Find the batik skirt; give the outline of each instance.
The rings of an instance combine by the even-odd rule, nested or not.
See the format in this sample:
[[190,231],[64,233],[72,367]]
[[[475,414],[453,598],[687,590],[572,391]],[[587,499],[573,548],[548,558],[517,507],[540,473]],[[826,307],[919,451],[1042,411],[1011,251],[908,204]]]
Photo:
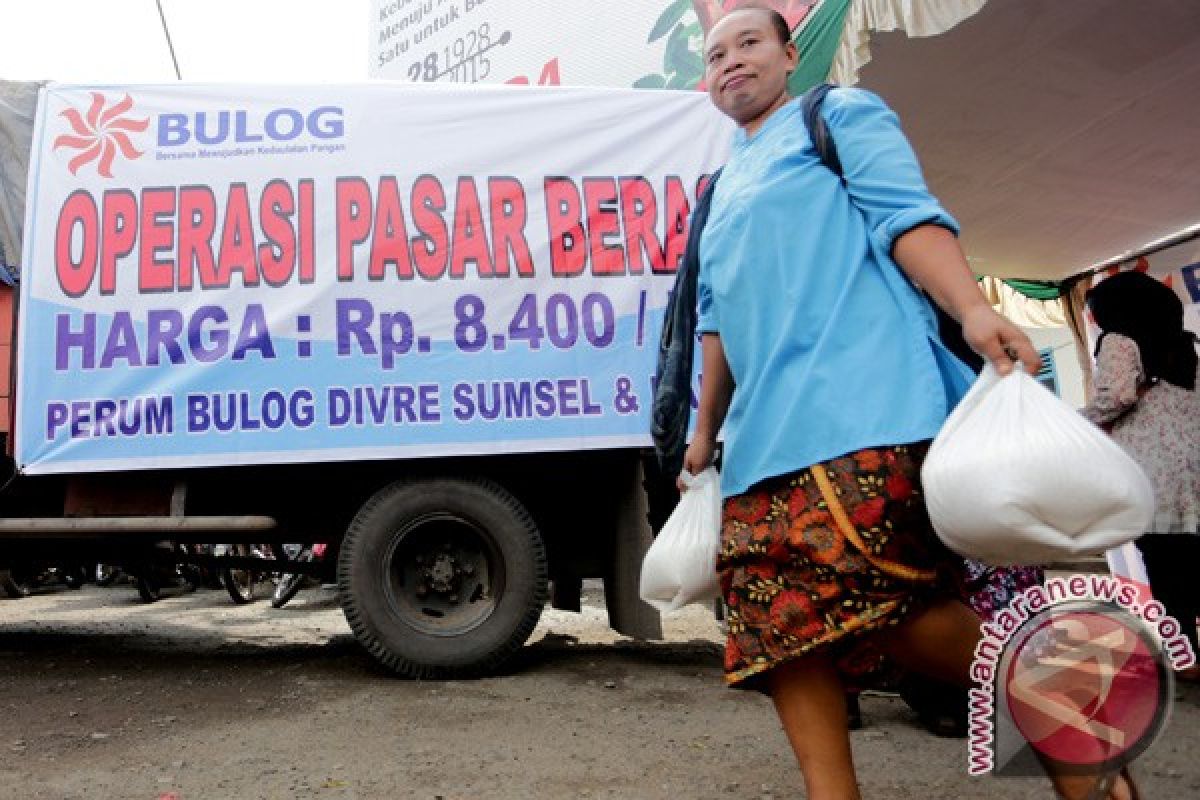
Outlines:
[[934,533],[922,499],[919,472],[929,442],[911,445],[865,449],[763,482],[724,502],[718,567],[729,623],[724,665],[728,684],[762,690],[762,677],[776,665],[821,650],[829,654],[848,682],[857,682],[884,665],[881,653],[864,634],[895,624],[936,597],[956,595],[955,573],[961,570],[961,560],[947,550]]

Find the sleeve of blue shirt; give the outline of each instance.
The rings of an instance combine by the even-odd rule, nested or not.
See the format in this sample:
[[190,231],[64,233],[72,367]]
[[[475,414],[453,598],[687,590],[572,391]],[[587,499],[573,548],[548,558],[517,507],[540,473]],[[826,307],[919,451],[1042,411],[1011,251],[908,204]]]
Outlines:
[[897,116],[877,95],[862,89],[836,89],[827,95],[821,109],[834,140],[843,169],[847,189],[854,203],[863,213],[875,243],[885,253],[890,254],[897,238],[917,226],[929,223],[936,224],[958,234],[959,224],[940,205],[926,187],[915,153],[901,130]]
[[705,277],[705,271],[701,269],[698,276],[697,287],[698,320],[696,329],[698,333],[718,333],[716,313],[713,305],[711,287]]

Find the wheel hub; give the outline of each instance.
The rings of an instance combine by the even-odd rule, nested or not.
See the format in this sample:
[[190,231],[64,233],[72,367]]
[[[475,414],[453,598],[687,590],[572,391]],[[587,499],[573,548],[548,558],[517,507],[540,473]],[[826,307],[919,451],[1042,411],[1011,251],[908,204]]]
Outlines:
[[454,591],[458,576],[461,571],[456,559],[452,554],[440,553],[434,559],[432,565],[424,570],[424,574],[427,584],[433,591],[443,594],[450,593]]
[[399,530],[383,562],[391,590],[391,602],[398,616],[420,631],[441,636],[457,635],[481,625],[494,611],[499,594],[503,591],[503,572],[493,565],[501,563],[490,536],[485,529],[462,517],[443,512],[419,516]]

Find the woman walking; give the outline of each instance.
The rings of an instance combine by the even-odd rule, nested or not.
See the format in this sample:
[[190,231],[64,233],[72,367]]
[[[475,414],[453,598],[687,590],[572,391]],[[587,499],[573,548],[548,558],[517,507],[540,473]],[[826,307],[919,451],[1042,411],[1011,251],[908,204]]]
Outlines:
[[[1026,335],[993,310],[979,291],[956,239],[957,225],[927,190],[914,155],[887,105],[867,91],[832,90],[821,109],[843,164],[844,180],[823,165],[807,135],[799,102],[788,96],[787,79],[799,59],[785,20],[773,10],[748,6],[727,15],[713,26],[705,42],[706,82],[713,103],[739,125],[734,147],[717,185],[700,245],[699,302],[703,382],[696,429],[683,466],[695,474],[712,461],[718,431],[724,428],[722,548],[718,565],[730,620],[724,668],[729,685],[759,689],[771,695],[813,800],[859,798],[847,729],[843,675],[870,667],[882,653],[908,669],[965,686],[979,631],[978,617],[953,594],[954,558],[934,536],[921,496],[919,470],[929,443],[972,380],[971,372],[943,346],[925,293],[961,324],[967,342],[1004,374],[1016,364],[1035,372],[1040,359]],[[1084,797],[1096,780],[1057,781],[1068,797]]]

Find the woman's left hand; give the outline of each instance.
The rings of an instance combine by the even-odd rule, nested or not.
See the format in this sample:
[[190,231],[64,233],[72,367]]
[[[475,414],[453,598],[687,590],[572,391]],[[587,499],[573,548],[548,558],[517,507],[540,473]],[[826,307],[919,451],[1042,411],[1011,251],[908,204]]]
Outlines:
[[1035,376],[1041,367],[1041,358],[1027,335],[1017,326],[1002,316],[986,303],[980,303],[964,312],[961,319],[964,338],[970,346],[989,361],[1000,375],[1007,375],[1014,368],[1014,361],[1020,361],[1026,371]]

